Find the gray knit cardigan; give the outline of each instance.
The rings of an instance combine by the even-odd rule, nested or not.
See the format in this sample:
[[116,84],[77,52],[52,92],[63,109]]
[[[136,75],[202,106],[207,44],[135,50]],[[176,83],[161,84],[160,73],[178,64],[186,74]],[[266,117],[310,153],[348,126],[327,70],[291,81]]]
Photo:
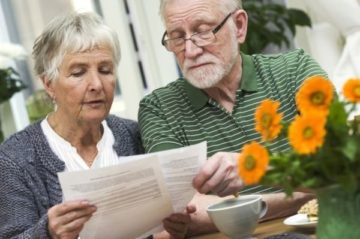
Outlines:
[[[0,238],[50,238],[47,228],[47,210],[51,207],[62,202],[62,193],[57,175],[58,172],[64,171],[65,165],[54,153],[51,149],[42,130],[39,121],[12,136],[0,145]],[[119,156],[125,156],[143,153],[137,123],[133,121],[119,118],[115,116],[109,116],[106,120],[115,137],[115,144],[112,146]]]

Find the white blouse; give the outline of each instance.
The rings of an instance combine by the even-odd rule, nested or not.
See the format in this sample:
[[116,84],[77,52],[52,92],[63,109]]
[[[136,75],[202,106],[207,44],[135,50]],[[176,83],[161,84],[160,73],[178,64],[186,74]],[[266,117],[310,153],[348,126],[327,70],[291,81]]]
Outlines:
[[52,150],[61,160],[65,162],[65,171],[74,171],[85,170],[89,169],[100,168],[117,164],[119,161],[118,156],[113,147],[115,140],[114,136],[111,130],[108,126],[105,120],[102,123],[104,131],[101,139],[97,144],[98,153],[90,168],[78,153],[75,147],[74,147],[67,141],[55,132],[49,124],[47,118],[41,122],[41,126],[44,133],[47,139]]

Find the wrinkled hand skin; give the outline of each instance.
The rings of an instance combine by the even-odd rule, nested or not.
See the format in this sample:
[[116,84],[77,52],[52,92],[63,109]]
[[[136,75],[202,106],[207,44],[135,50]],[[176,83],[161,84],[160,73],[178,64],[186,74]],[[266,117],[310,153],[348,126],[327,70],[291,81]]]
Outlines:
[[163,220],[163,225],[167,233],[167,237],[177,239],[182,239],[186,237],[188,230],[189,225],[191,221],[191,214],[195,212],[197,208],[193,205],[189,204],[183,213],[176,213],[172,214],[168,217]]
[[238,175],[238,168],[237,159],[239,154],[233,153],[219,152],[210,157],[203,166],[193,180],[193,186],[198,192],[203,194],[212,193],[222,197],[227,195],[236,194],[243,186],[242,181]]
[[91,217],[96,210],[95,206],[86,201],[73,201],[69,202],[65,202],[51,207],[48,211],[48,229],[50,234],[52,238],[57,239],[73,239],[77,238],[84,225]]

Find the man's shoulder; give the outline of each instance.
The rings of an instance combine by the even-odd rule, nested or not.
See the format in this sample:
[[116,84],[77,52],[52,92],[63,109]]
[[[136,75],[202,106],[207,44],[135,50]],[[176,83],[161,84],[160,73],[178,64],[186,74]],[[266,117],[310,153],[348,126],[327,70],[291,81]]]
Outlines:
[[256,60],[261,62],[264,61],[272,61],[293,60],[297,60],[303,56],[305,56],[307,55],[303,49],[295,49],[283,53],[273,54],[255,54],[251,56]]
[[165,86],[160,88],[156,89],[142,99],[142,102],[161,101],[166,101],[181,96],[184,89],[185,83],[185,79],[181,78],[180,78],[173,82],[172,82]]
[[257,54],[253,55],[253,60],[255,67],[258,71],[275,71],[277,74],[284,75],[285,72],[297,72],[305,67],[306,68],[318,68],[314,61],[309,54],[308,54],[302,49],[296,49],[284,53],[274,54],[264,55],[266,54]]

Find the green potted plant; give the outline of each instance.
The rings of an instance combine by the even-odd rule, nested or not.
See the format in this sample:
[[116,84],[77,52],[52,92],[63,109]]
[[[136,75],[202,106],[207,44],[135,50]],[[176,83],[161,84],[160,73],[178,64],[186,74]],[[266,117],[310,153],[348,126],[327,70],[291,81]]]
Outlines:
[[[349,78],[343,86],[341,95],[335,95],[332,82],[322,76],[317,75],[307,78],[296,94],[295,99],[299,114],[290,121],[285,119],[283,112],[280,112],[280,101],[269,99],[264,100],[257,108],[254,115],[255,129],[261,136],[262,142],[252,142],[244,146],[239,157],[239,173],[245,184],[261,184],[271,186],[281,186],[289,196],[295,189],[304,188],[313,190],[317,194],[319,205],[319,220],[316,233],[318,239],[333,239],[337,238],[358,239],[360,234],[358,223],[360,211],[360,122],[356,119],[349,121],[350,116],[360,103],[360,78]],[[288,140],[290,149],[286,151],[279,151],[271,147],[272,141],[278,138]]]
[[[12,59],[17,59],[25,56],[25,50],[21,46],[14,44],[7,43],[0,44],[0,105],[7,101],[17,92],[27,87],[20,79],[19,75],[14,68],[11,67]],[[1,117],[0,119],[0,142],[3,142],[4,137],[1,126]]]
[[247,11],[249,19],[248,26],[247,39],[241,47],[241,51],[248,54],[261,53],[268,44],[273,44],[280,47],[284,45],[288,48],[290,45],[288,32],[294,37],[296,33],[296,26],[307,26],[311,27],[311,21],[308,15],[304,12],[302,10],[289,8],[283,5],[274,3],[262,3],[261,1],[245,0],[243,3],[243,8]]

